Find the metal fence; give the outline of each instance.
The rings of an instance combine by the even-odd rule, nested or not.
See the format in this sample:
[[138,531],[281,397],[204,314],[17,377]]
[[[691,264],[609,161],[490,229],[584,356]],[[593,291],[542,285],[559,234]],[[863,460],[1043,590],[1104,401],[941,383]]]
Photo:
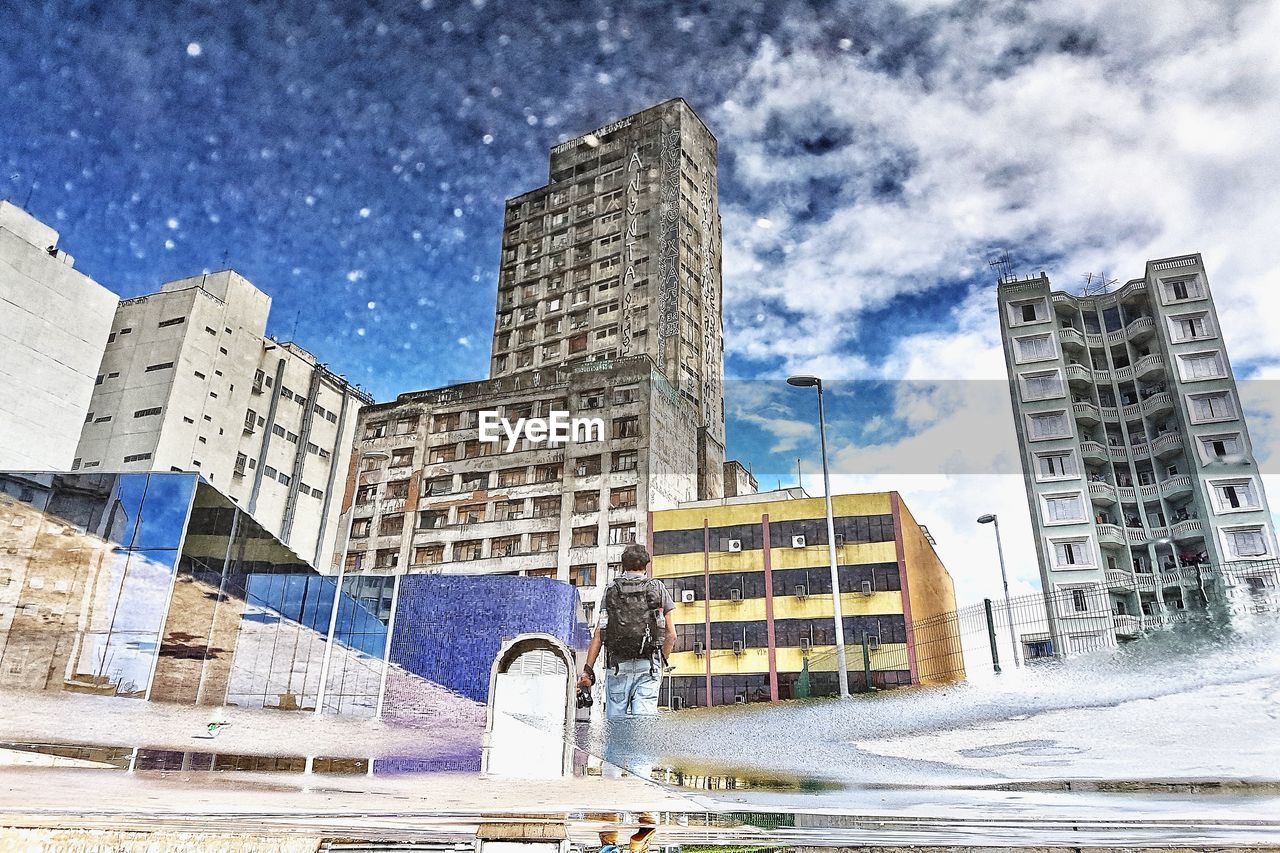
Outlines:
[[[1017,665],[1087,653],[1140,639],[1154,631],[1175,630],[1190,623],[1219,621],[1246,624],[1257,615],[1272,619],[1280,610],[1280,561],[1262,561],[1219,566],[1210,564],[1146,573],[1107,571],[1104,583],[1084,582],[1058,588],[1048,593],[1035,593],[1004,599],[988,600],[912,622],[909,644],[882,647],[873,636],[846,637],[850,689],[855,691],[892,686],[902,681],[898,674],[910,670],[914,683],[942,683],[992,674]],[[837,664],[834,650],[810,656],[809,669],[815,672],[833,670]]]

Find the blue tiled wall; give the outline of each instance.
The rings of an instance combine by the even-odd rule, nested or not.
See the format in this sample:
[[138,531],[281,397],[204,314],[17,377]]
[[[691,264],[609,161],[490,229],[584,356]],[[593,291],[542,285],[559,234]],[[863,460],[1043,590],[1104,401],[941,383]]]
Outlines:
[[520,634],[536,632],[551,634],[573,649],[584,650],[590,638],[582,616],[576,588],[551,578],[502,576],[405,575],[401,580],[390,655],[392,662],[420,676],[482,703],[487,702],[491,665],[503,641]]

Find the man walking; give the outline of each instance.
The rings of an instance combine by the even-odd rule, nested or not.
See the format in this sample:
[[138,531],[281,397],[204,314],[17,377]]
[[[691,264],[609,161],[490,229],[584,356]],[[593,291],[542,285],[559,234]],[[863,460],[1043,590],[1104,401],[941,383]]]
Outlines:
[[661,678],[665,662],[673,652],[675,642],[674,601],[663,583],[646,575],[650,557],[644,546],[633,544],[625,548],[621,557],[622,573],[606,588],[598,613],[596,628],[587,652],[586,663],[577,687],[589,690],[596,681],[594,667],[602,646],[606,652],[606,678],[605,701],[606,719],[613,721],[638,716],[656,716]]

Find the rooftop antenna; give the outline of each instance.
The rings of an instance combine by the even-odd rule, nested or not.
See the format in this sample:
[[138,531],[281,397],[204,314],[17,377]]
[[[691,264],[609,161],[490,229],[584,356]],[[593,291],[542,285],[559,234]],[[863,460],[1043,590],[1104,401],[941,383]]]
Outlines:
[[227,270],[228,250],[224,248],[224,250],[222,254],[221,267],[223,270]]
[[997,284],[1011,280],[1014,276],[1012,258],[1006,249],[1000,249],[998,254],[993,260],[989,261],[989,267],[995,268],[998,273]]
[[1105,272],[1095,273],[1089,272],[1081,276],[1084,282],[1081,288],[1080,296],[1092,296],[1106,294],[1110,288],[1118,283],[1118,279],[1113,278],[1108,279]]
[[295,313],[295,317],[291,333],[290,339],[296,342],[296,331],[300,316],[300,310]]

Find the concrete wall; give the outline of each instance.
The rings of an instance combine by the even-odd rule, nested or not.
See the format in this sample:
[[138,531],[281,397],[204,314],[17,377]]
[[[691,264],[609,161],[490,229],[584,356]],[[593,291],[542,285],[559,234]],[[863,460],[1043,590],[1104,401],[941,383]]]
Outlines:
[[0,470],[70,470],[95,380],[118,297],[72,267],[72,257],[57,249],[58,233],[7,201],[0,202]]
[[922,529],[897,492],[891,494],[897,525],[897,537],[900,548],[900,564],[903,568],[904,611],[908,613],[916,676],[921,684],[963,680],[965,675],[958,622],[948,616],[957,610],[953,580]]

